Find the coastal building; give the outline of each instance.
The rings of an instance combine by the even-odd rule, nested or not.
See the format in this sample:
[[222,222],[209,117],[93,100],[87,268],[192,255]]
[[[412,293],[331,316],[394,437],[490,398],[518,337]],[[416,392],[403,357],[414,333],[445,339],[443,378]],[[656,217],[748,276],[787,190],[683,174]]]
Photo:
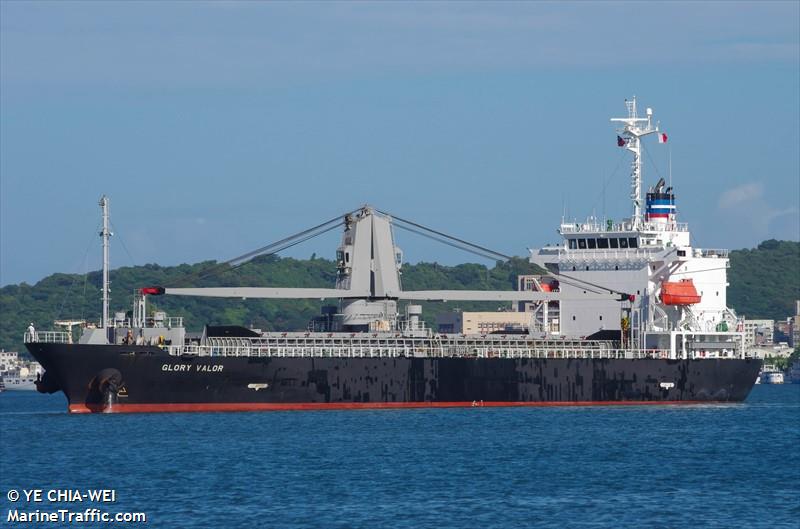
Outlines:
[[494,332],[508,330],[521,330],[528,331],[531,319],[531,313],[525,312],[498,311],[494,312],[468,312],[454,311],[437,315],[437,327],[439,333],[488,334]]
[[16,367],[19,362],[19,357],[18,352],[14,351],[7,351],[3,350],[0,350],[0,372],[4,372]]
[[792,337],[794,318],[792,317],[788,317],[784,320],[776,321],[774,329],[774,342],[785,342],[792,346],[793,341]]
[[775,320],[755,319],[752,320],[744,319],[744,333],[745,347],[750,348],[762,345],[770,345],[774,343],[774,334]]

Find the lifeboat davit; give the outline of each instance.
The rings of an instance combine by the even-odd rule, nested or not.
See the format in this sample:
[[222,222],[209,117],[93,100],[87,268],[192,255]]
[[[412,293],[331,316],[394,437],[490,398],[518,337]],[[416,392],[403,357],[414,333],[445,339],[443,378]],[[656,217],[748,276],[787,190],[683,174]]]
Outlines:
[[701,301],[701,297],[698,293],[693,283],[693,279],[683,279],[677,282],[662,282],[661,295],[662,302],[666,305],[687,305],[699,303]]

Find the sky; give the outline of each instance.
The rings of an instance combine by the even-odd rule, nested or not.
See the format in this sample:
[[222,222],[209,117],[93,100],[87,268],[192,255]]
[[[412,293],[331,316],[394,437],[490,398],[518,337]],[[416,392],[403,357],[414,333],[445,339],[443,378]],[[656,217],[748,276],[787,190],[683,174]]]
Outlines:
[[[0,1],[0,284],[33,283],[54,272],[85,272],[100,268],[99,196],[109,195],[113,229],[111,267],[156,263],[165,265],[231,258],[366,204],[508,254],[519,255],[559,239],[556,229],[563,215],[580,220],[591,214],[618,220],[630,215],[628,155],[616,146],[616,130],[608,118],[625,116],[624,100],[635,95],[641,107],[650,107],[670,141],[664,146],[647,139],[644,184],[672,176],[680,221],[689,222],[695,246],[711,248],[747,248],[769,238],[800,239],[800,2],[532,2],[528,3],[388,2],[28,2]],[[478,258],[398,230],[396,237],[408,262],[472,263]],[[339,236],[334,232],[291,249],[284,255],[333,257]]]

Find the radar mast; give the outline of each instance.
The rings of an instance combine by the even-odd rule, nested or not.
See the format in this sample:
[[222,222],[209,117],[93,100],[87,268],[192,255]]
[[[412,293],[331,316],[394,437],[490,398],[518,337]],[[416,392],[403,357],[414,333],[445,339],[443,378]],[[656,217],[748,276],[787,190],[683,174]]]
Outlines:
[[641,138],[647,135],[659,132],[658,123],[653,127],[652,118],[653,112],[651,108],[646,108],[646,117],[638,117],[636,98],[635,96],[630,100],[624,100],[629,114],[627,118],[612,118],[610,122],[617,122],[622,124],[621,128],[616,130],[624,143],[620,142],[620,146],[624,146],[629,151],[633,153],[633,157],[631,173],[631,197],[633,204],[632,226],[633,230],[640,230],[643,224],[641,183],[642,179]]

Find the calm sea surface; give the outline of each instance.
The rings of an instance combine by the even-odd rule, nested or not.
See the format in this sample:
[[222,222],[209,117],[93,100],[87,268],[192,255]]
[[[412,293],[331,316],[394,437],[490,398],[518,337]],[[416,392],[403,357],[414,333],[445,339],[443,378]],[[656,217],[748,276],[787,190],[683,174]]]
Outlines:
[[[0,488],[3,505],[1,526],[26,526],[6,523],[9,508],[52,511],[65,507],[79,512],[95,506],[110,512],[146,512],[149,522],[128,527],[197,528],[201,527],[484,528],[552,527],[800,527],[800,385],[756,386],[745,405],[621,407],[466,409],[67,416],[64,397],[15,392],[0,393]],[[9,489],[68,489],[116,489],[117,503],[26,504],[7,500]],[[59,524],[27,524],[31,527],[55,527]]]

